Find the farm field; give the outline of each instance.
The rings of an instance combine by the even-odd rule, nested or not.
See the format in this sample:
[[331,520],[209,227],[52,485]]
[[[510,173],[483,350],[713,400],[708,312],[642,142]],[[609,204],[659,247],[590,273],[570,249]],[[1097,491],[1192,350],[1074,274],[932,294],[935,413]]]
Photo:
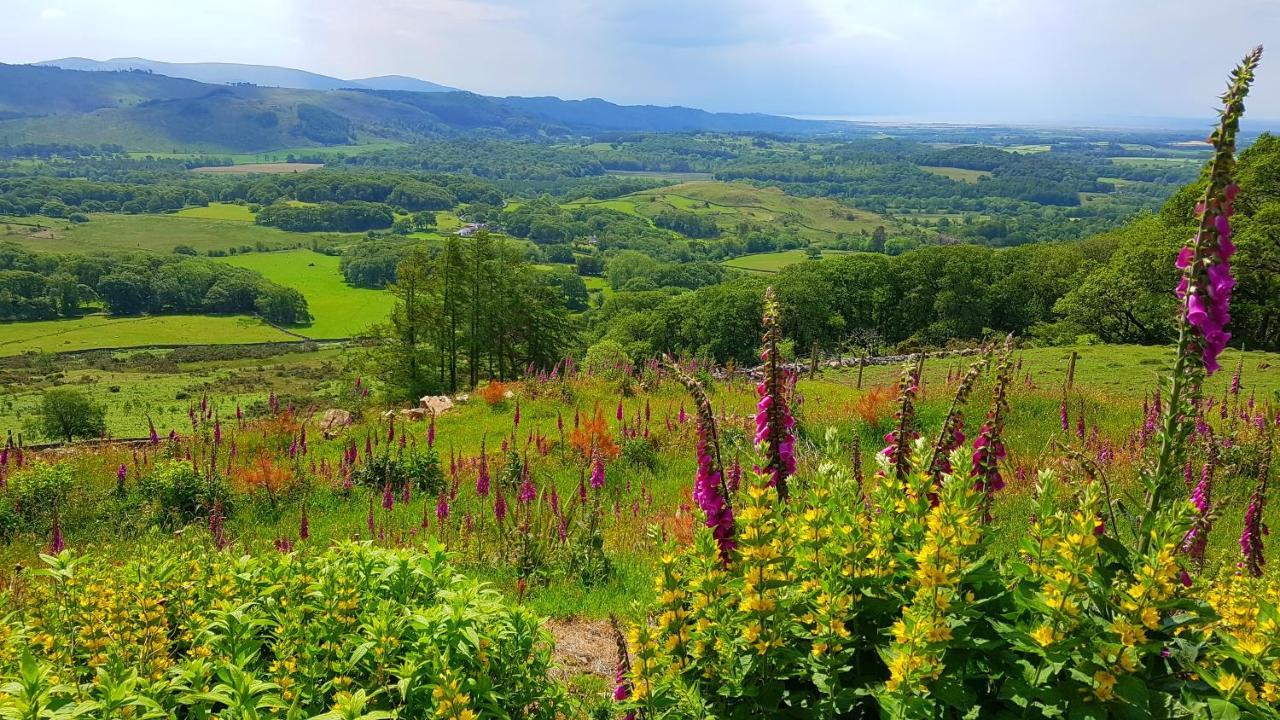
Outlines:
[[888,220],[874,213],[849,207],[827,198],[803,198],[787,194],[774,187],[759,188],[745,183],[713,181],[695,181],[633,193],[615,199],[574,201],[566,206],[585,205],[607,208],[634,215],[651,218],[665,210],[678,210],[712,216],[723,232],[733,232],[740,222],[747,221],[762,225],[776,233],[801,237],[819,245],[833,242],[843,235],[870,233],[878,226],[893,224]]
[[[787,266],[812,260],[804,250],[795,249],[786,251],[751,254],[725,260],[721,264],[731,269],[760,273],[774,273]],[[841,251],[824,250],[823,255],[832,255],[841,254]]]
[[405,144],[393,142],[377,142],[352,145],[298,147],[255,153],[217,153],[134,151],[127,154],[133,159],[143,159],[149,157],[157,159],[196,160],[209,157],[228,159],[236,164],[282,163],[288,161],[289,156],[328,157],[355,156],[400,147]]
[[353,287],[346,284],[339,269],[340,258],[304,250],[291,250],[279,252],[246,254],[222,258],[224,262],[257,271],[269,280],[299,290],[307,300],[309,309],[314,318],[311,324],[290,329],[313,339],[346,338],[366,329],[370,325],[385,320],[393,304],[393,297],[385,291]]
[[237,164],[229,166],[211,166],[192,168],[191,172],[217,174],[288,174],[305,172],[322,168],[324,164],[314,163],[300,163],[279,162],[275,163],[253,163]]
[[185,208],[174,214],[178,217],[211,220],[221,220],[253,222],[256,216],[247,205],[224,203],[211,203],[206,206],[194,206]]
[[[11,240],[33,250],[49,252],[91,252],[101,250],[141,250],[167,253],[182,244],[201,252],[247,248],[251,251],[299,247],[310,242],[310,236],[280,230],[226,217],[211,219],[207,216],[92,214],[90,222],[77,224],[58,219],[35,217],[0,219],[0,241]],[[241,212],[220,208],[211,213],[225,215]]]
[[242,316],[174,315],[131,317],[113,317],[105,315],[91,315],[79,318],[42,321],[0,323],[0,357],[15,355],[30,351],[67,352],[101,348],[133,347],[157,345],[224,344],[289,341],[297,339],[255,318]]

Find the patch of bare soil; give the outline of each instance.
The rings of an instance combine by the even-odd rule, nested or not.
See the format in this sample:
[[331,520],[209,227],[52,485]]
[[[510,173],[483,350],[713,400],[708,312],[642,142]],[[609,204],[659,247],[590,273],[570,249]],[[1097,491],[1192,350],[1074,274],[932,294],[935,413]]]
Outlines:
[[565,677],[587,673],[612,679],[617,659],[617,646],[609,622],[578,619],[551,619],[546,624],[555,639],[555,656],[560,666],[559,672]]

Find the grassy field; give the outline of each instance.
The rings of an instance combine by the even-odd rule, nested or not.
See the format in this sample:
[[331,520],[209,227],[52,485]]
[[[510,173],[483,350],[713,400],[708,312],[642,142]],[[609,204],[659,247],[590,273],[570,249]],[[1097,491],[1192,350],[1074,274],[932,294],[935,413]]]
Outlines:
[[185,208],[176,213],[176,217],[212,220],[223,220],[253,222],[257,216],[246,205],[223,203],[211,203],[206,207],[197,206]]
[[[241,218],[170,215],[129,215],[105,214],[92,214],[90,222],[74,224],[64,220],[36,217],[6,219],[0,217],[0,241],[7,240],[15,241],[33,250],[49,252],[89,252],[101,250],[139,250],[171,252],[175,246],[186,245],[200,252],[247,247],[254,250],[287,249],[309,244],[311,236],[243,222]],[[208,212],[225,215],[235,212],[222,207],[216,210],[202,209]]]
[[717,181],[694,181],[630,194],[619,198],[600,201],[587,199],[573,202],[568,206],[585,205],[607,208],[633,215],[651,218],[666,210],[677,210],[712,216],[723,232],[734,232],[740,223],[746,221],[776,235],[804,238],[817,245],[830,244],[841,237],[872,232],[879,225],[892,226],[892,221],[874,213],[849,207],[825,198],[803,198],[786,194],[777,188],[758,188],[745,183],[729,183]]
[[392,296],[384,291],[352,287],[345,283],[339,270],[339,258],[306,250],[294,250],[281,252],[240,255],[222,259],[230,264],[258,271],[268,279],[300,291],[306,299],[314,319],[310,325],[291,329],[308,337],[320,339],[349,337],[375,323],[385,320],[393,304]]
[[116,353],[106,369],[80,363],[61,372],[42,377],[30,371],[8,370],[0,374],[0,437],[10,431],[34,438],[32,423],[44,389],[56,386],[82,388],[105,406],[108,432],[115,437],[141,437],[148,432],[147,416],[165,432],[188,425],[187,408],[204,394],[210,396],[225,417],[233,417],[236,405],[264,404],[272,391],[286,398],[308,397],[334,380],[341,350],[331,348],[305,352],[293,352],[266,357],[161,363],[148,367],[150,359],[167,357],[167,351],[138,351],[131,353]]
[[[586,588],[570,577],[531,586],[525,601],[545,615],[602,617],[611,611],[630,613],[630,599],[651,598],[650,570],[660,546],[645,529],[657,524],[670,532],[682,522],[675,509],[686,502],[694,473],[691,424],[666,426],[689,401],[682,387],[668,381],[624,401],[628,419],[649,404],[659,453],[653,470],[619,461],[608,463],[608,486],[625,502],[606,527],[606,549],[620,572],[606,584]],[[91,369],[66,373],[66,381],[97,389],[116,382],[112,430],[121,436],[145,427],[145,412],[162,413],[161,431],[186,424],[185,408],[206,393],[223,418],[276,383],[304,379],[299,388],[341,379],[332,366],[339,357],[322,352],[289,359],[241,362],[238,373],[219,363],[184,366],[181,378],[136,372],[117,375]],[[1018,375],[1010,389],[1012,410],[1007,425],[1009,485],[997,498],[994,529],[1010,549],[1025,530],[1031,487],[1014,469],[1033,475],[1035,469],[1051,462],[1050,440],[1075,440],[1058,425],[1058,408],[1070,348],[1040,348],[1018,352]],[[844,448],[857,431],[867,469],[893,416],[892,386],[901,369],[895,365],[867,367],[859,391],[854,370],[824,371],[815,379],[801,376],[796,390],[805,398],[799,413],[803,464],[814,462],[827,428],[837,428]],[[1075,388],[1069,396],[1073,418],[1082,409],[1090,424],[1112,442],[1123,443],[1141,422],[1143,395],[1155,387],[1155,377],[1172,359],[1171,349],[1162,347],[1080,346]],[[441,417],[437,443],[470,458],[479,451],[482,438],[503,437],[511,429],[511,403],[493,409],[474,400]],[[358,536],[364,524],[368,493],[312,505],[312,533],[321,538]],[[925,429],[937,428],[955,388],[945,381],[949,373],[973,361],[966,358],[938,358],[926,362],[919,413]],[[523,416],[521,429],[557,438],[556,419],[573,413],[559,395],[516,384]],[[715,385],[715,397],[729,438],[740,437],[751,422],[757,400],[753,381],[742,379]],[[247,547],[268,547],[276,537],[291,537],[298,524],[296,508],[275,520],[252,514],[235,519],[235,538]],[[1266,398],[1280,389],[1280,376],[1266,369],[1280,362],[1280,354],[1246,353],[1243,394]],[[538,484],[556,483],[563,498],[572,496],[581,465],[557,449],[545,458],[534,457]],[[619,399],[617,383],[597,379],[574,383],[574,404],[585,411],[597,403],[609,411]],[[379,412],[366,412],[366,421],[335,442],[324,442],[315,434],[312,452],[322,458],[334,454],[353,438],[386,431]],[[511,564],[474,563],[465,568],[514,595],[515,573]],[[969,433],[972,437],[989,401],[990,384],[984,381],[968,407]],[[436,498],[418,496],[404,508],[397,503],[396,519],[414,523]],[[1214,534],[1218,553],[1232,552],[1236,518],[1224,518],[1222,531]],[[645,488],[653,497],[652,504],[625,511],[631,500],[624,488]],[[1230,371],[1212,377],[1206,392],[1219,398],[1230,379]],[[6,551],[6,560],[18,560],[44,540],[36,537],[28,547],[17,543]],[[398,430],[421,442],[424,423],[400,425]],[[748,459],[742,440],[726,440],[725,452]],[[474,470],[464,470],[462,504],[474,479]],[[1225,360],[1233,368],[1238,356],[1232,352]],[[32,399],[14,396],[15,407]],[[1271,517],[1280,513],[1278,506],[1267,508]],[[9,419],[21,413],[5,410]],[[474,507],[478,517],[487,507]]]
[[216,174],[289,174],[321,169],[323,164],[313,163],[279,162],[277,163],[253,163],[237,164],[229,166],[212,166],[192,168],[192,172]]
[[234,164],[247,164],[287,162],[289,155],[312,157],[335,157],[360,155],[403,146],[403,143],[389,142],[377,142],[356,145],[313,147],[295,147],[257,153],[202,153],[180,152],[138,151],[128,153],[131,158],[140,159],[148,157],[159,159],[196,160],[211,157],[230,159]]
[[927,172],[945,177],[957,181],[972,184],[976,184],[979,179],[992,176],[990,172],[985,171],[951,167],[929,166],[920,165],[919,168]]
[[102,348],[133,347],[153,345],[217,344],[288,341],[297,339],[257,319],[243,316],[189,316],[177,315],[130,317],[113,317],[105,315],[89,315],[81,318],[0,324],[0,356],[17,355],[28,351],[63,352]]
[[1122,165],[1148,167],[1166,167],[1172,165],[1202,165],[1206,159],[1202,156],[1178,157],[1129,157],[1109,157],[1113,164]]
[[[803,262],[807,262],[811,260],[804,250],[795,249],[787,251],[751,254],[723,261],[721,265],[737,270],[761,273],[774,273],[787,266]],[[838,251],[825,250],[824,255],[843,254]]]

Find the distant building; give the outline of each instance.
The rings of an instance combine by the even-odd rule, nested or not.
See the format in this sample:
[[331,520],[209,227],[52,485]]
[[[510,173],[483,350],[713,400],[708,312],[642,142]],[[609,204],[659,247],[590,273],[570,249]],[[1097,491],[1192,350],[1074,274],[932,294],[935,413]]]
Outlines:
[[469,237],[473,235],[478,231],[486,227],[485,223],[468,223],[457,230],[456,235],[463,237]]

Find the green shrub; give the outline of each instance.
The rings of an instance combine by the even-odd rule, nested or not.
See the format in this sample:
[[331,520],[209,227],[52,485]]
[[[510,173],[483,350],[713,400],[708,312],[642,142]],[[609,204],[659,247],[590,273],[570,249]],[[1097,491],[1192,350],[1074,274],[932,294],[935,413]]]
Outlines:
[[225,518],[233,514],[229,488],[222,476],[205,477],[196,471],[190,462],[172,460],[162,462],[139,480],[139,492],[150,510],[149,514],[152,522],[166,528],[175,528],[208,517],[216,502],[221,501],[222,505],[221,512]]
[[413,488],[420,492],[438,492],[443,486],[443,476],[437,451],[433,448],[422,450],[414,448],[404,448],[396,450],[390,450],[374,455],[355,469],[352,479],[355,484],[380,490],[389,484],[393,488],[401,488],[407,483],[411,483]]

